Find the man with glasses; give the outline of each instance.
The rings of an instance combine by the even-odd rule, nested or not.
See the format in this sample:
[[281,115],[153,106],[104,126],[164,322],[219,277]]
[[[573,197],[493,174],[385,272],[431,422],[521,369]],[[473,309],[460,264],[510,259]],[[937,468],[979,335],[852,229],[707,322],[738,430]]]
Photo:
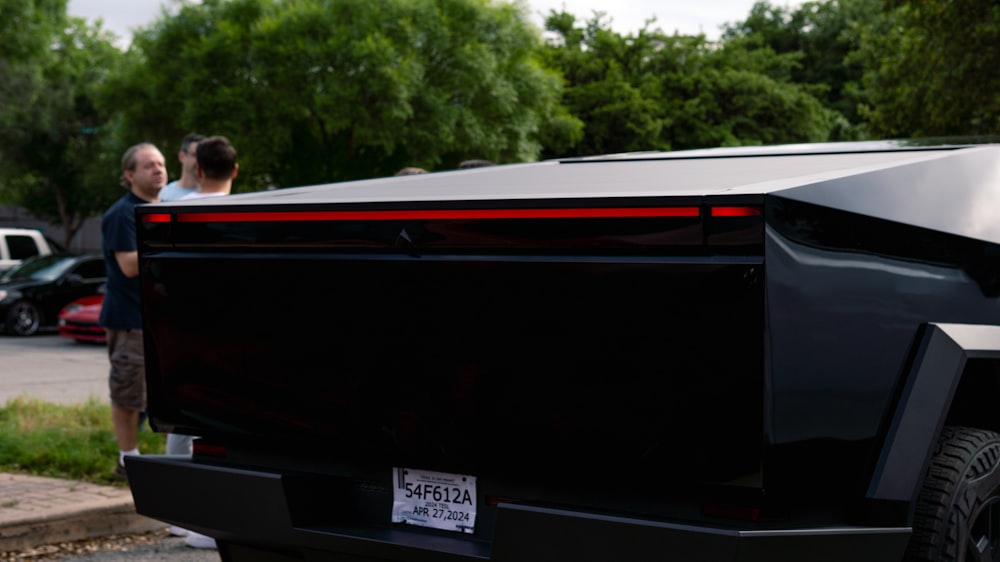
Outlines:
[[162,189],[160,196],[162,202],[175,201],[183,198],[189,194],[197,192],[200,184],[197,172],[197,161],[196,156],[197,144],[205,138],[203,135],[192,133],[183,138],[178,156],[182,170],[180,178],[169,183]]

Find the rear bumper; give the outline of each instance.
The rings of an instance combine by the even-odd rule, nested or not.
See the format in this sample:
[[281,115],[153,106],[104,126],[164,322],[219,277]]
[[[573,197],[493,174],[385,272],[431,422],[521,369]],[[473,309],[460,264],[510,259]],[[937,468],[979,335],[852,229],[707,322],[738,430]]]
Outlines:
[[107,342],[107,336],[105,328],[98,326],[85,326],[60,323],[57,327],[59,335],[68,338],[78,341],[85,342],[99,343],[103,344]]
[[345,497],[342,502],[331,496],[298,489],[293,478],[272,472],[231,469],[193,463],[186,457],[147,456],[126,458],[130,484],[138,513],[214,536],[232,560],[241,560],[241,552],[256,550],[281,553],[286,559],[327,559],[337,552],[350,559],[365,558],[406,561],[449,561],[492,560],[501,562],[643,560],[727,561],[880,561],[901,560],[910,534],[910,528],[882,527],[805,528],[757,530],[707,527],[522,505],[498,504],[495,517],[484,518],[480,525],[492,527],[489,534],[463,536],[386,524],[379,526],[357,524],[366,517],[364,508]]

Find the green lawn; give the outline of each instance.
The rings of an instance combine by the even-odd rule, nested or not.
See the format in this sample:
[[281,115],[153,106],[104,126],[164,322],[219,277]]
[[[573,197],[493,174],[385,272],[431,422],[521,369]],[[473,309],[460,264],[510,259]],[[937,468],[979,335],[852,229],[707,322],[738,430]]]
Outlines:
[[[118,450],[111,424],[110,406],[93,399],[79,405],[65,406],[32,399],[19,398],[8,401],[0,410],[0,471],[73,479],[103,484],[126,484],[115,479],[112,473],[117,460]],[[165,435],[153,432],[145,424],[139,436],[139,449],[143,454],[164,453]]]

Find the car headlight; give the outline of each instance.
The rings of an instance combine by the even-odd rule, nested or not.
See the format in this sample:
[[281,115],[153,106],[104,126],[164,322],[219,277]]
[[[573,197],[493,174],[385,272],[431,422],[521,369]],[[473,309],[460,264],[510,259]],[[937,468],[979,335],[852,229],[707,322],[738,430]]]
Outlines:
[[8,295],[8,291],[4,290],[0,290],[0,301],[2,301],[6,299]]

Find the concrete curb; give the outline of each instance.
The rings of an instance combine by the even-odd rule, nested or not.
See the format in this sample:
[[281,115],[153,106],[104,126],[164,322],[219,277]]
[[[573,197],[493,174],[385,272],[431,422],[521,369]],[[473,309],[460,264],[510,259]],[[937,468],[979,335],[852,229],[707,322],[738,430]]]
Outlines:
[[44,545],[121,534],[135,533],[167,529],[167,524],[136,514],[130,489],[57,479],[2,473],[0,477],[0,552],[16,552]]

